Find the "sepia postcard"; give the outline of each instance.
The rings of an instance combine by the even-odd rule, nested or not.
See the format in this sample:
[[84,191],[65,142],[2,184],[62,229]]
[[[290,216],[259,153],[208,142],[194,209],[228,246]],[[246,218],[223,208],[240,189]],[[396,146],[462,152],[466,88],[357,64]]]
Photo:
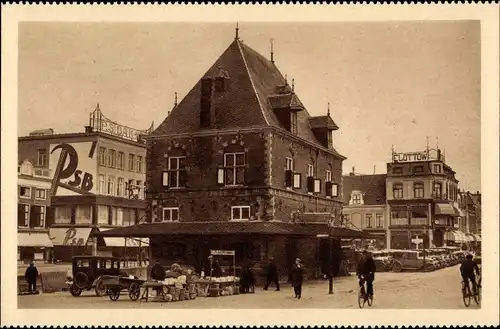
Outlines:
[[2,287],[2,325],[197,325],[268,326],[499,325],[499,5],[5,5],[2,9]]

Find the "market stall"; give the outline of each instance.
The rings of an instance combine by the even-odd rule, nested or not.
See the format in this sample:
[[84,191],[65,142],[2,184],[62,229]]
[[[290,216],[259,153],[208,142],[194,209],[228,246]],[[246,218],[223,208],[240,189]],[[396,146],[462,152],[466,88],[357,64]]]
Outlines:
[[166,278],[163,280],[149,280],[143,283],[141,287],[142,292],[139,301],[148,301],[150,297],[150,291],[153,290],[157,292],[154,301],[167,302],[174,302],[194,299],[197,297],[196,284],[197,277],[188,272],[189,273],[182,273],[179,265],[173,264],[170,271],[166,271]]
[[[212,297],[216,297],[237,294],[239,294],[239,278],[236,277],[236,267],[235,250],[210,250],[210,254],[209,258],[210,264],[210,277],[205,279],[203,278],[197,281],[197,291],[203,296]],[[232,257],[232,276],[223,276],[218,264],[214,257]]]

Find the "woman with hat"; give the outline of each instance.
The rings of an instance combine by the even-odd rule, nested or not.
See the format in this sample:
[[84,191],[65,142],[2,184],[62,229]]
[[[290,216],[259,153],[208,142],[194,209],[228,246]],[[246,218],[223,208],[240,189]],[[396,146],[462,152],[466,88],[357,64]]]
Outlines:
[[295,263],[292,268],[291,272],[292,282],[292,286],[294,287],[295,297],[296,298],[300,299],[301,297],[303,278],[303,269],[300,258],[297,258]]

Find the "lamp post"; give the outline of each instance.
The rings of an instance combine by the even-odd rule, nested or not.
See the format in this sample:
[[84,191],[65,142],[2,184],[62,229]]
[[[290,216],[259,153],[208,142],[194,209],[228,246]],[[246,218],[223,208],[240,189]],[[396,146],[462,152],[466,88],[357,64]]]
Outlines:
[[333,247],[332,240],[332,236],[329,234],[317,234],[316,237],[319,238],[327,238],[329,243],[329,251],[328,256],[329,254],[328,265],[328,269],[329,289],[329,294],[333,294],[333,253],[332,251]]

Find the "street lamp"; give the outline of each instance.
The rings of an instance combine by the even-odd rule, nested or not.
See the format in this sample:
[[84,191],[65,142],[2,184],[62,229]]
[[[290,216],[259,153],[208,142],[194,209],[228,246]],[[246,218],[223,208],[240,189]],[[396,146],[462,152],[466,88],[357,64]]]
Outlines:
[[328,238],[329,244],[329,264],[328,268],[329,286],[329,294],[333,294],[333,237],[329,234],[318,234],[317,237],[320,238]]

